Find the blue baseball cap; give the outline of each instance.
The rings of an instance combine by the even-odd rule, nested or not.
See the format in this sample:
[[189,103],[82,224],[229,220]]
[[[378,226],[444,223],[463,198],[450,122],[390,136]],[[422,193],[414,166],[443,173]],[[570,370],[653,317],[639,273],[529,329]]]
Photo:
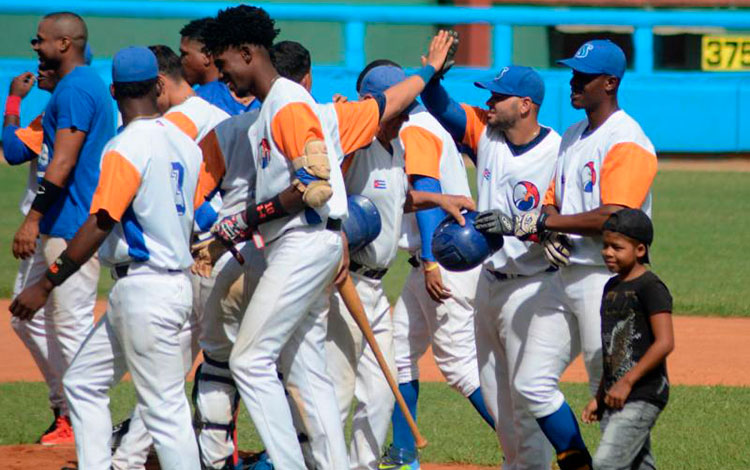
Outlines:
[[89,43],[87,42],[85,46],[84,53],[84,60],[86,65],[91,65],[91,63],[93,59],[93,53]]
[[114,55],[112,62],[112,76],[113,82],[118,83],[138,82],[157,78],[158,74],[158,67],[157,60],[152,51],[145,47],[137,46],[123,48]]
[[[373,68],[362,78],[358,92],[359,96],[374,95],[383,93],[389,88],[403,81],[407,78],[404,70],[399,67],[391,65],[381,65]],[[404,112],[410,112],[418,106],[418,101],[413,101]]]
[[474,82],[474,85],[480,88],[486,89],[493,93],[512,96],[523,97],[529,97],[536,104],[541,106],[544,99],[545,91],[545,87],[544,82],[539,74],[530,67],[510,65],[502,68],[496,77],[492,81]]
[[582,45],[573,57],[568,59],[558,60],[557,63],[569,67],[575,71],[588,74],[598,74],[609,75],[622,78],[625,72],[627,65],[625,55],[621,48],[611,41],[607,40],[598,39],[589,41]]

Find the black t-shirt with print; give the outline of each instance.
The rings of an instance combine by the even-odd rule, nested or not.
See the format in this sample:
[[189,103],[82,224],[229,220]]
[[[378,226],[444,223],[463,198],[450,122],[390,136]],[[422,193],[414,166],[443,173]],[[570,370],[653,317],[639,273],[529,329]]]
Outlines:
[[[648,271],[636,279],[622,282],[616,275],[605,284],[601,307],[602,334],[604,365],[604,391],[608,390],[640,360],[654,341],[654,337],[650,322],[650,315],[658,313],[672,311],[672,298],[666,285],[652,272]],[[662,408],[667,404],[669,393],[669,385],[665,362],[644,375],[633,387],[627,401],[647,401]]]

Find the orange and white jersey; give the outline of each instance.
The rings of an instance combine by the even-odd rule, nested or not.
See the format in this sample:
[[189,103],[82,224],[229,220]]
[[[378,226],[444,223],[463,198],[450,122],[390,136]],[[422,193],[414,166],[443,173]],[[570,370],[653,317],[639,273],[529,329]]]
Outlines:
[[372,201],[379,211],[381,219],[381,231],[375,240],[351,256],[352,260],[371,269],[387,269],[396,257],[404,213],[404,206],[408,189],[408,183],[404,168],[404,152],[397,140],[392,141],[392,151],[387,150],[377,139],[373,139],[369,145],[348,156],[342,168],[344,175],[347,193],[363,195]]
[[91,215],[103,210],[118,223],[100,248],[99,257],[105,265],[113,266],[135,262],[141,262],[158,269],[187,269],[193,262],[189,248],[193,222],[194,206],[203,159],[200,150],[194,141],[167,120],[158,118],[134,120],[118,135],[111,139],[104,148],[98,185],[93,197],[90,211]]
[[[239,212],[256,203],[255,196],[256,173],[254,157],[248,134],[248,130],[257,120],[260,111],[254,109],[229,118],[215,127],[199,144],[207,162],[215,162],[224,173],[217,175],[220,186],[222,203],[218,212],[219,220],[225,217]],[[214,188],[205,188],[209,191]]]
[[248,132],[256,163],[256,201],[265,201],[275,196],[288,187],[295,178],[295,172],[291,161],[304,155],[305,144],[310,140],[323,139],[328,149],[328,156],[331,169],[330,181],[333,191],[333,196],[323,207],[316,209],[308,208],[298,213],[259,225],[259,231],[267,243],[274,240],[290,229],[325,222],[328,218],[343,219],[347,214],[346,194],[334,142],[328,132],[324,130],[317,104],[302,86],[285,78],[279,78],[273,84],[260,109],[260,117]]
[[191,96],[180,104],[172,107],[164,114],[164,118],[168,120],[174,124],[196,142],[200,142],[216,125],[230,117],[225,111],[198,96]]
[[[398,137],[399,144],[404,148],[405,170],[408,176],[425,176],[435,178],[440,182],[442,193],[446,194],[471,196],[466,170],[463,160],[451,136],[432,115],[421,106],[409,115],[409,120],[403,124]],[[421,248],[421,239],[414,213],[404,215],[403,232],[399,246],[413,253]]]
[[[563,136],[555,176],[544,200],[544,204],[556,206],[563,215],[580,213],[593,210],[603,205],[617,205],[633,208],[639,208],[651,216],[651,185],[657,171],[657,160],[654,147],[637,122],[620,109],[613,114],[598,128],[590,133],[585,133],[589,122],[585,119],[571,126]],[[573,246],[570,262],[587,265],[604,265],[601,255],[602,237],[587,237],[570,235]]]
[[[519,154],[514,153],[506,140],[502,131],[486,126],[477,153],[477,211],[497,209],[508,215],[521,215],[528,212],[539,212],[542,207],[542,199],[554,174],[561,136],[551,129],[543,128],[544,135],[526,150],[521,149]],[[494,271],[510,274],[529,276],[548,269],[549,264],[544,257],[541,244],[521,241],[514,237],[505,237],[503,248],[495,253],[484,264]]]
[[[43,141],[43,131],[42,124],[43,114],[39,114],[27,127],[17,129],[15,132],[16,137],[25,145],[41,158],[48,160],[49,151],[47,146]],[[43,178],[44,174],[38,174],[38,158],[29,160],[29,172],[28,172],[26,189],[19,205],[21,211],[25,216],[29,212],[37,191],[39,179]]]
[[370,144],[377,134],[379,127],[379,109],[377,103],[374,99],[367,99],[360,101],[352,101],[340,103],[318,104],[319,117],[325,131],[329,136],[333,144],[333,149],[338,161],[338,165],[342,164],[346,156],[361,148]]

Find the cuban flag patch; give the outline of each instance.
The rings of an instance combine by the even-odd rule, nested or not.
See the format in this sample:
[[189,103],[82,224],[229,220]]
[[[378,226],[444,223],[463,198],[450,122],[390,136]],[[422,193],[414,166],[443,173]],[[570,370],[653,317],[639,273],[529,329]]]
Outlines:
[[386,186],[386,180],[380,179],[375,179],[374,182],[373,187],[376,189],[387,189]]

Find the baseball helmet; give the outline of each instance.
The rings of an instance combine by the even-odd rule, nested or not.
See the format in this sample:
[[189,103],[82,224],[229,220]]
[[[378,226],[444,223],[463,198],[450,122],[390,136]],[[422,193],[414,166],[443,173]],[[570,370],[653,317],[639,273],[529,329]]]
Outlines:
[[503,239],[502,235],[485,234],[477,230],[473,225],[478,212],[474,211],[469,211],[463,214],[466,221],[465,226],[460,226],[452,216],[446,217],[435,230],[432,240],[432,252],[439,264],[449,271],[467,271],[479,265],[493,253],[503,247]]
[[374,203],[365,196],[355,194],[348,197],[348,217],[343,224],[343,230],[347,236],[349,249],[350,253],[354,253],[373,241],[379,234],[381,230],[381,218],[378,210]]

